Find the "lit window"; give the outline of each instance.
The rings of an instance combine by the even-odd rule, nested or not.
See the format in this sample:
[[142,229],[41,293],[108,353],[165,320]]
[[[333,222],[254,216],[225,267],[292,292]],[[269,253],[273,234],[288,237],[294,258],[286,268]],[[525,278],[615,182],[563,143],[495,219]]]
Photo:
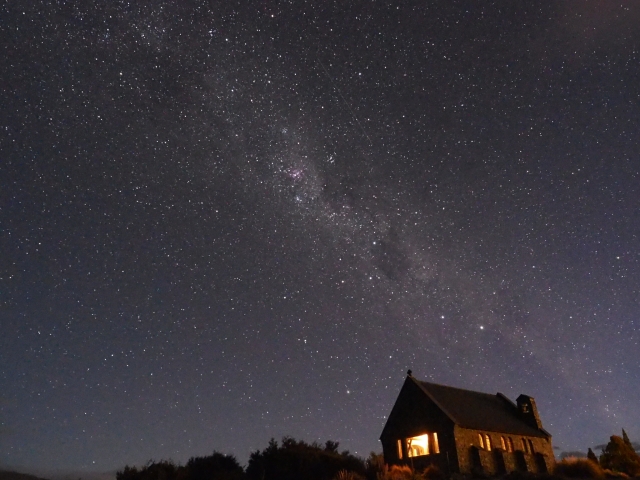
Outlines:
[[402,451],[402,442],[399,438],[397,441],[397,449],[398,459],[402,459],[403,458]]
[[433,446],[433,451],[432,453],[438,454],[440,453],[438,437],[437,433],[434,432],[433,435],[433,443],[432,448]]
[[428,455],[429,451],[429,434],[424,434],[419,436],[418,436],[407,439],[407,451],[408,457],[414,457],[419,456]]
[[478,434],[479,441],[480,447],[484,449],[485,448],[484,444],[484,440],[482,434]]
[[491,439],[490,438],[488,434],[486,436],[485,434],[485,439],[486,447],[487,451],[491,451],[492,449]]
[[501,446],[502,450],[506,451],[507,449],[506,443],[505,441],[505,437],[503,436],[501,436]]

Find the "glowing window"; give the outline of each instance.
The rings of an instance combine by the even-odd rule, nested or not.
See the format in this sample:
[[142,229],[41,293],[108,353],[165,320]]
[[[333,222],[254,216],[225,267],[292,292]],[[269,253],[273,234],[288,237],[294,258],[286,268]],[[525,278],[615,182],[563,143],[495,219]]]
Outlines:
[[486,450],[491,451],[492,449],[491,439],[490,439],[489,435],[485,435]]
[[403,458],[402,451],[402,442],[399,438],[397,441],[397,447],[398,459],[402,459]]
[[419,456],[428,455],[429,451],[429,435],[427,434],[422,435],[410,438],[407,439],[407,451],[408,457],[414,457]]
[[501,436],[501,446],[502,450],[506,451],[507,449],[506,442],[504,436]]
[[479,441],[480,447],[484,449],[485,448],[484,444],[484,440],[482,434],[478,434]]
[[440,454],[438,453],[440,453],[438,437],[437,433],[434,432],[433,435],[432,453]]

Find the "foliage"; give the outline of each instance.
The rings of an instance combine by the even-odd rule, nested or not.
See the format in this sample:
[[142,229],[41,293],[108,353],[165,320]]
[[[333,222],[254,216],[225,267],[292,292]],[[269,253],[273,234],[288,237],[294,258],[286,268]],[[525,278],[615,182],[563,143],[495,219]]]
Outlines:
[[426,480],[445,480],[446,478],[445,474],[435,465],[430,465],[421,473],[422,477]]
[[557,463],[554,470],[554,474],[560,476],[567,478],[594,479],[604,479],[604,473],[601,467],[589,459],[570,457],[564,459]]
[[337,477],[340,471],[352,472],[360,476],[365,476],[365,464],[361,459],[352,455],[348,451],[338,452],[338,443],[329,441],[323,446],[316,443],[311,444],[288,437],[284,437],[280,445],[273,438],[265,449],[261,451],[256,451],[251,454],[246,470],[246,475],[249,480],[327,480]]
[[149,461],[146,466],[141,468],[125,466],[124,470],[116,472],[116,480],[187,480],[185,467],[177,466],[171,461],[162,460],[158,462]]
[[419,480],[415,478],[415,473],[409,466],[405,465],[394,465],[387,469],[386,475],[384,476],[384,480]]
[[385,470],[384,458],[382,454],[376,454],[375,452],[371,452],[365,463],[366,476],[367,480],[378,480],[378,475]]
[[633,448],[625,432],[623,432],[625,439],[615,435],[610,437],[610,441],[603,450],[600,460],[600,467],[611,470],[615,472],[620,472],[632,476],[640,476],[640,457]]
[[587,457],[587,459],[593,462],[598,465],[599,465],[599,461],[597,457],[594,453],[590,447],[588,450]]
[[365,480],[365,477],[355,472],[346,470],[340,470],[334,480]]
[[201,457],[193,457],[188,461],[186,466],[178,466],[170,461],[150,462],[145,466],[141,468],[125,466],[123,470],[116,473],[116,480],[242,480],[245,472],[234,457],[215,452],[211,456]]
[[244,476],[244,470],[233,455],[225,455],[215,451],[212,455],[204,457],[193,457],[188,460],[186,467],[188,475],[188,480],[241,480]]
[[439,468],[433,465],[428,466],[423,472],[417,472],[407,465],[397,465],[389,466],[382,463],[375,462],[375,476],[371,476],[372,469],[369,469],[370,460],[376,455],[372,453],[368,462],[367,478],[377,480],[443,480],[446,478]]

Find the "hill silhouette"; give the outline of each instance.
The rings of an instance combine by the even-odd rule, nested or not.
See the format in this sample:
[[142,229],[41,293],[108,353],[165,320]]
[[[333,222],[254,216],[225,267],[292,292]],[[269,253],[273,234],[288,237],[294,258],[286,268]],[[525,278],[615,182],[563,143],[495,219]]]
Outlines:
[[28,474],[20,473],[13,471],[4,470],[0,470],[0,480],[49,480],[43,478]]

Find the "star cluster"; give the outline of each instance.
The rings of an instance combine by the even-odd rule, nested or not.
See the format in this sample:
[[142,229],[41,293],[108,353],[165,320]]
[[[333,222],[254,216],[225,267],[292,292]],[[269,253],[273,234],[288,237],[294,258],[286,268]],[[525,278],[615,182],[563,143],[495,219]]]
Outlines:
[[216,450],[237,455],[240,460],[284,434],[310,441],[331,439],[360,456],[380,450],[378,438],[408,368],[420,379],[514,397],[523,392],[535,397],[545,426],[562,450],[586,450],[624,427],[632,439],[640,438],[640,417],[632,399],[640,397],[639,246],[640,6],[633,2],[551,2],[545,5],[509,1],[355,2],[138,2],[9,2],[2,6],[0,142],[0,465],[25,469],[107,471],[163,457],[181,461]]

